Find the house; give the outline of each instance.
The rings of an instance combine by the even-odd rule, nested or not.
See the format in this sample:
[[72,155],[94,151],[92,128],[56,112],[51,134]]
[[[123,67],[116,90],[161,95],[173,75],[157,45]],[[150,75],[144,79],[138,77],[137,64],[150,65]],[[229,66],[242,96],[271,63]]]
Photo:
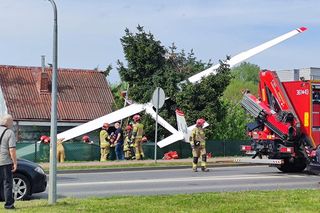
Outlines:
[[[15,123],[15,131],[17,135],[18,141],[31,141],[38,140],[41,134],[49,134],[50,130],[51,108],[51,78],[52,68],[0,65],[0,115],[8,113],[12,115]],[[73,69],[64,69],[58,69],[58,92],[57,107],[58,111],[57,120],[58,132],[60,132],[102,116],[112,112],[112,108],[114,101],[113,96],[107,81],[103,73],[95,70]]]

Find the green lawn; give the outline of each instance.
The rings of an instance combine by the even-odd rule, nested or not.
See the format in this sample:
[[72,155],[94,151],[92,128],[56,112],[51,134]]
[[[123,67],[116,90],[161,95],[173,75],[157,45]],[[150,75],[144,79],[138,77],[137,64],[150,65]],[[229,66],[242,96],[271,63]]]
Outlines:
[[112,197],[106,198],[72,199],[74,198],[59,199],[57,204],[52,206],[48,205],[46,200],[21,201],[16,203],[17,210],[14,212],[43,212],[47,213],[52,212],[104,212],[111,213],[115,212],[134,213],[169,213],[216,212],[259,212],[263,213],[270,212],[291,212],[319,212],[320,208],[320,190],[281,190],[279,191],[253,191],[225,193],[201,193],[189,195],[141,196]]

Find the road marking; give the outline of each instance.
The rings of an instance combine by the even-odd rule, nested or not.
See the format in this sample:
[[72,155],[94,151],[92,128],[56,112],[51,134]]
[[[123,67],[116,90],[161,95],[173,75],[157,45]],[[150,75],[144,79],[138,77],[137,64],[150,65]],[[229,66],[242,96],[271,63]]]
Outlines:
[[140,180],[142,179],[134,180],[112,181],[107,181],[85,182],[64,183],[56,184],[59,186],[68,187],[77,186],[77,188],[80,184],[81,186],[96,185],[103,185],[124,184],[131,184],[146,183],[144,184],[151,183],[156,183],[177,182],[183,182],[204,181],[209,181],[230,180],[239,180],[260,179],[285,179],[289,177],[295,178],[298,177],[304,177],[300,175],[272,175],[268,176],[262,175],[240,175],[232,176],[228,175],[230,176],[216,176],[202,177],[172,178],[150,179]]
[[84,193],[79,194],[79,193],[68,192],[68,191],[62,193],[63,195],[68,196],[82,197],[95,196],[129,195],[150,194],[156,195],[165,194],[193,193],[208,192],[221,192],[240,191],[257,190],[259,187],[259,190],[266,190],[289,189],[301,189],[306,187],[317,190],[320,188],[316,186],[316,183],[307,181],[300,182],[294,181],[296,182],[272,183],[261,183],[257,184],[247,183],[243,184],[235,183],[237,184],[219,185],[199,185],[177,186],[163,186],[155,188],[151,188],[119,189],[112,189],[108,188],[108,191],[101,187],[101,191],[97,191],[97,189],[94,189],[91,191],[87,189]]
[[[108,174],[118,174],[125,173],[123,174],[136,173],[143,173],[150,172],[154,173],[159,172],[157,173],[170,172],[183,171],[187,171],[191,172],[191,167],[189,168],[178,168],[177,170],[171,169],[153,169],[155,170],[149,169],[145,170],[129,171],[125,171],[125,169],[124,167],[124,171],[110,171],[93,172],[83,173],[85,172],[77,173],[76,171],[73,173],[63,173],[57,175],[59,176],[68,176],[76,174],[79,176],[84,175],[89,175]],[[218,167],[209,167],[211,166],[207,167],[210,168],[214,171],[225,170],[243,169],[243,168],[238,166]],[[261,165],[252,165],[254,166],[250,166],[250,168],[268,168],[271,166]]]

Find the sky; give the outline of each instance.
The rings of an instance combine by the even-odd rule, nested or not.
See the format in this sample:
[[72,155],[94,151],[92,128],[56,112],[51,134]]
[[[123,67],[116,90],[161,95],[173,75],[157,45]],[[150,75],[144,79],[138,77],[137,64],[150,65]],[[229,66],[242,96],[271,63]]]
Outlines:
[[[188,52],[193,49],[198,60],[206,62],[211,59],[214,63],[228,55],[233,55],[256,46],[273,38],[299,27],[304,26],[308,28],[306,32],[298,35],[247,60],[249,62],[259,65],[262,69],[279,70],[310,67],[320,67],[319,49],[320,45],[320,1],[316,0],[156,0],[55,0],[58,8],[58,67],[67,68],[94,69],[104,70],[110,63],[114,68],[107,79],[113,84],[120,83],[120,78],[116,69],[118,60],[125,62],[123,51],[120,41],[125,29],[135,32],[138,25],[144,26],[145,31],[152,33],[166,48],[174,42],[179,50],[183,49]],[[48,63],[52,63],[53,13],[51,4],[46,0],[0,0],[0,65],[41,66],[41,55],[45,55]]]

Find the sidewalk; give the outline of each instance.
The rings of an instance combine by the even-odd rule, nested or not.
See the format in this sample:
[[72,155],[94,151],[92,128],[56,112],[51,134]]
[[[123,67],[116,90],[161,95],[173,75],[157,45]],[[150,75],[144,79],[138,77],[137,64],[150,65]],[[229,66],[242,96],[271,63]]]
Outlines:
[[[136,161],[138,160],[111,161],[103,162],[96,161],[88,162],[70,162],[58,163],[57,166],[58,170],[63,170],[64,172],[73,171],[87,171],[92,170],[96,171],[107,170],[139,170],[152,169],[185,168],[191,167],[192,162],[192,158],[188,158],[186,159],[182,159],[166,160],[158,159],[156,164],[154,160],[147,159],[149,160]],[[214,157],[207,160],[208,167],[222,166],[239,165],[233,162],[234,157]],[[49,170],[49,163],[40,163],[43,169]]]

